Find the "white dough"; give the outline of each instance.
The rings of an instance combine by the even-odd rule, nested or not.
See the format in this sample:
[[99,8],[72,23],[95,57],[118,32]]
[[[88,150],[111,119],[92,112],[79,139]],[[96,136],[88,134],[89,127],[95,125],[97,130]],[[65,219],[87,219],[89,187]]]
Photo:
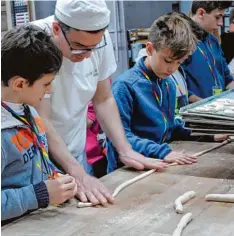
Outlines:
[[[153,169],[151,170],[150,170],[138,176],[126,181],[117,187],[112,195],[115,198],[119,192],[123,190],[126,187],[150,175],[156,171],[157,170]],[[92,206],[92,203],[87,202],[89,203],[78,202],[77,207],[79,208],[88,207]],[[167,166],[174,166],[179,164],[176,163],[172,163]]]
[[234,105],[234,100],[230,99],[217,99],[216,101],[217,103],[221,103],[227,105]]
[[223,202],[227,202],[234,203],[234,194],[208,194],[207,196],[206,194],[206,198],[205,196],[206,201],[214,201]]
[[223,111],[225,115],[234,115],[234,109],[226,109]]
[[[138,176],[127,181],[123,183],[117,187],[112,195],[114,197],[116,197],[119,192],[126,187],[137,181],[139,181],[139,180],[144,178],[150,175],[156,171],[157,170],[154,169],[150,170]],[[84,207],[88,207],[92,206],[92,203],[88,203],[78,202],[78,203],[77,207],[80,208]]]
[[174,236],[181,236],[181,234],[183,230],[192,219],[192,213],[188,213],[182,217],[176,229],[174,230],[173,235]]
[[93,206],[93,204],[89,202],[82,203],[84,202],[78,202],[77,207],[80,208],[88,207]]
[[195,197],[195,192],[193,191],[189,191],[185,193],[179,197],[175,200],[175,204],[174,204],[176,212],[180,214],[184,213],[183,212],[183,206],[182,204],[186,202]]
[[156,171],[157,170],[153,169],[151,170],[150,170],[140,175],[125,182],[116,188],[112,196],[114,197],[118,196],[117,195],[121,190],[135,182],[136,182],[150,175]]

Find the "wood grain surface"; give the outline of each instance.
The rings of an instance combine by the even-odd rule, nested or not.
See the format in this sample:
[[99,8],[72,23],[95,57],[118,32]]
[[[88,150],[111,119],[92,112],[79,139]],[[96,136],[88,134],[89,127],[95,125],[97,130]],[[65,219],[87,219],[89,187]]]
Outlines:
[[[79,235],[96,236],[120,236],[124,235],[129,236],[171,236],[182,216],[175,213],[174,206],[174,202],[177,197],[188,191],[193,190],[196,192],[196,197],[188,202],[184,204],[184,213],[193,213],[193,219],[184,230],[182,235],[197,236],[209,236],[214,235],[233,236],[234,228],[234,203],[205,202],[205,195],[211,193],[234,193],[234,180],[228,177],[234,178],[234,150],[233,143],[229,145],[199,158],[199,162],[192,166],[177,166],[171,167],[163,173],[155,173],[121,191],[115,200],[115,204],[109,206],[105,208],[100,206],[88,208],[76,208],[76,199],[59,208],[53,207],[46,209],[36,211],[12,223],[2,227],[2,236],[39,236],[37,235],[49,236],[53,235],[60,236],[75,236]],[[122,168],[102,178],[102,182],[112,191],[119,185],[125,181],[138,175],[144,172],[139,172],[126,168]],[[215,144],[182,142],[171,145],[177,150],[184,149],[194,153],[210,147]]]

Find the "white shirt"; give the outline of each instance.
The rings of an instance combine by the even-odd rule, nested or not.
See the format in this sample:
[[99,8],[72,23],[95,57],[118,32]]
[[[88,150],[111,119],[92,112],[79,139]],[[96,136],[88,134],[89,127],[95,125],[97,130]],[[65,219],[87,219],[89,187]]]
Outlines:
[[[114,73],[117,67],[114,56],[113,46],[107,29],[105,33],[107,44],[105,47],[91,53],[91,57],[80,62],[76,63],[72,62],[64,57],[62,66],[52,85],[51,103],[52,117],[52,122],[58,133],[60,134],[72,155],[76,157],[80,155],[84,150],[86,139],[86,120],[88,104],[95,94],[98,82],[106,79]],[[51,29],[54,16],[49,17],[35,22],[32,22],[51,33]]]
[[234,57],[228,65],[229,68],[232,75],[234,75]]
[[[188,91],[185,79],[185,75],[182,75],[179,70],[176,70],[170,77],[173,81],[176,87],[176,97],[181,97],[179,96],[187,95],[188,93]],[[179,85],[180,91],[178,88]]]

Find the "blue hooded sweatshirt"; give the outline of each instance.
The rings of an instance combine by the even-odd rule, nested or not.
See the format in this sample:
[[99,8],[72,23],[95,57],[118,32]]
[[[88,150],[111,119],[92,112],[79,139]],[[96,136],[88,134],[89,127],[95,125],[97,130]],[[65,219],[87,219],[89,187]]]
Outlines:
[[[227,65],[226,60],[223,56],[223,53],[220,45],[216,37],[209,33],[205,39],[197,43],[197,48],[193,54],[186,61],[183,65],[183,69],[184,69],[187,75],[187,85],[189,92],[189,96],[193,95],[193,94],[199,97],[204,98],[208,97],[213,96],[213,92],[212,88],[217,84],[222,90],[223,91],[225,90],[226,86],[234,80]],[[217,78],[217,83],[216,83],[211,71],[208,65],[209,62],[212,69]],[[206,54],[207,60],[201,53],[200,49]]]
[[[170,78],[162,79],[157,78],[153,72],[148,70],[144,64],[144,58],[141,58],[135,66],[118,77],[113,83],[112,88],[113,94],[117,104],[126,136],[133,149],[147,157],[163,159],[166,155],[170,153],[171,149],[167,143],[168,142],[175,137],[178,139],[189,136],[190,131],[183,129],[183,123],[175,118],[176,88],[174,83]],[[118,167],[118,154],[113,146],[112,142],[108,139],[107,147],[108,169],[108,173],[114,170]],[[163,140],[165,125],[161,110],[163,111],[168,121],[168,130],[165,142]],[[153,92],[153,88],[156,90],[157,94],[161,94],[162,104],[161,108],[156,99]],[[147,80],[140,69],[143,69],[152,81]],[[169,93],[166,86],[168,83]]]
[[[14,117],[3,107],[1,107],[1,215],[3,223],[7,220],[20,216],[29,211],[49,206],[49,196],[46,185],[43,181],[47,179],[47,175],[43,174],[41,170],[37,167],[36,162],[40,163],[41,167],[44,168],[41,162],[41,156],[38,148],[34,144],[32,133],[31,129],[23,123]],[[31,112],[39,128],[39,134],[46,149],[48,150],[47,141],[42,121],[33,107],[30,107]],[[6,103],[8,106],[20,115],[24,115],[24,107],[20,104]]]

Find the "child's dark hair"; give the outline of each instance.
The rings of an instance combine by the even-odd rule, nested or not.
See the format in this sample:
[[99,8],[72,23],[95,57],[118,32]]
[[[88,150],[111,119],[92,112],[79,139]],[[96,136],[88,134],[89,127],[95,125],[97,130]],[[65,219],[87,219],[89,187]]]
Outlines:
[[2,76],[1,80],[3,85],[8,86],[9,80],[14,77],[19,76],[27,80],[28,80],[30,87],[37,80],[41,78],[43,75],[51,73],[57,73],[61,67],[62,63],[62,53],[52,40],[51,36],[47,35],[43,30],[36,26],[31,24],[26,25],[11,29],[10,31],[5,34],[1,41],[1,60]]
[[196,0],[192,2],[192,6],[191,11],[192,15],[195,15],[198,9],[201,8],[205,10],[208,15],[212,11],[216,9],[222,10],[226,9],[230,7],[233,1],[196,1]]
[[[188,16],[185,14],[181,12],[177,12],[179,13],[175,13],[178,14],[181,17],[185,19],[189,24],[193,33],[199,41],[204,39],[204,31],[198,23],[197,23]],[[175,12],[172,12],[167,15],[173,15],[174,13]]]

